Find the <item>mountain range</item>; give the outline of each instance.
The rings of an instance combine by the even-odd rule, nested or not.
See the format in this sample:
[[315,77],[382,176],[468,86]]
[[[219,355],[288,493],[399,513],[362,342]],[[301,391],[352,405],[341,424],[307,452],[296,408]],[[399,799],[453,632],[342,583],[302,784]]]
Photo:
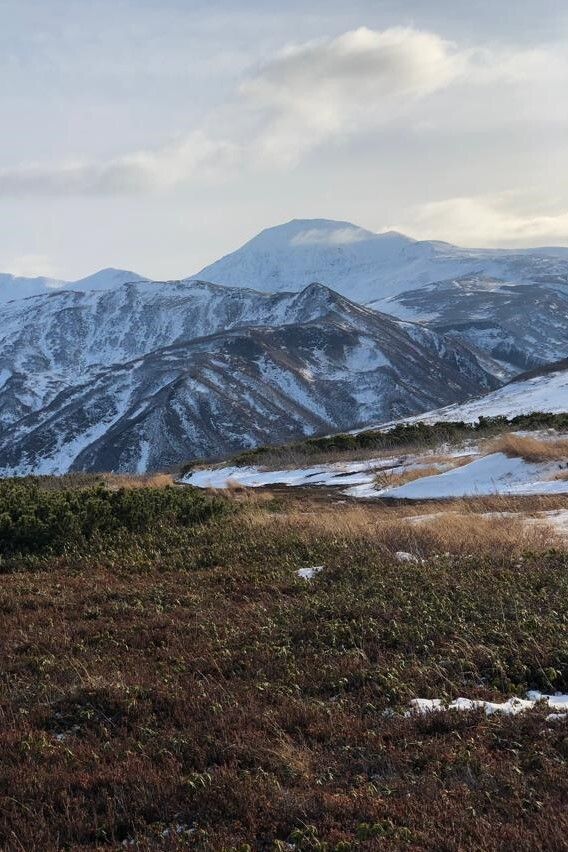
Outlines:
[[184,281],[155,282],[129,271],[105,270],[75,282],[0,276],[0,472],[5,475],[74,470],[151,470],[174,466],[193,457],[218,457],[246,447],[383,422],[464,401],[493,390],[511,377],[567,356],[568,333],[568,248],[515,251],[468,250],[437,242],[420,242],[396,233],[374,234],[342,221],[304,220],[269,229],[235,252]]
[[0,469],[3,474],[50,473],[66,470],[147,470],[172,466],[189,457],[215,457],[241,448],[403,416],[470,397],[499,385],[464,346],[417,325],[359,306],[321,285],[311,285],[297,294],[270,294],[191,281],[168,284],[126,284],[112,291],[93,293],[66,292],[11,303],[0,310],[0,415],[3,426],[0,441]]
[[296,290],[313,281],[324,283],[349,298],[395,316],[424,323],[433,329],[457,338],[483,360],[488,355],[492,360],[483,362],[492,373],[503,379],[561,358],[567,354],[568,300],[568,248],[547,248],[512,250],[465,249],[440,241],[418,241],[395,232],[376,234],[348,223],[325,220],[295,220],[282,226],[265,230],[241,248],[202,270],[198,277],[231,286],[247,285],[260,290]]

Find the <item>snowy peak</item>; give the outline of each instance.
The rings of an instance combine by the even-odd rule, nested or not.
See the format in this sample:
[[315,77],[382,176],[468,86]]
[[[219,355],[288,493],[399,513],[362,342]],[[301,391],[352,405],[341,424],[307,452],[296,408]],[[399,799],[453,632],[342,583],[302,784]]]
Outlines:
[[[319,281],[360,302],[367,301],[375,295],[392,290],[384,274],[418,245],[416,241],[396,232],[376,234],[347,222],[322,219],[296,220],[264,230],[241,248],[202,270],[198,276],[228,286],[246,286],[265,291],[299,290],[314,281]],[[377,276],[385,278],[385,284],[379,292],[371,283],[376,282]],[[354,278],[358,284],[351,293]]]
[[0,273],[0,305],[13,301],[68,290],[80,291],[84,292],[92,290],[110,290],[129,282],[150,280],[134,272],[110,268],[106,268],[77,281],[67,281],[45,277],[39,277],[29,278],[16,276],[6,273]]
[[7,273],[0,273],[0,304],[1,304],[17,299],[22,299],[44,294],[64,286],[66,282],[60,280],[42,276],[38,277],[28,278],[14,275]]
[[93,290],[103,290],[112,289],[123,284],[150,280],[131,271],[110,268],[106,268],[82,279],[66,284],[69,289],[84,291]]
[[435,283],[471,276],[498,279],[507,283],[526,284],[555,279],[561,282],[568,278],[567,251],[562,249],[504,250],[465,249],[440,241],[418,241],[394,231],[377,234],[347,222],[322,219],[292,221],[263,231],[239,249],[202,270],[198,276],[226,286],[245,286],[264,291],[300,290],[312,281],[318,281],[331,287],[354,301],[361,303],[379,302],[396,297],[404,292],[423,288]]
[[290,247],[302,247],[317,246],[338,247],[370,241],[379,241],[386,250],[388,244],[400,246],[411,244],[415,241],[395,231],[377,234],[349,222],[324,219],[294,219],[287,223],[269,228],[264,230],[246,244],[243,248],[250,247],[261,248],[267,250],[277,250]]

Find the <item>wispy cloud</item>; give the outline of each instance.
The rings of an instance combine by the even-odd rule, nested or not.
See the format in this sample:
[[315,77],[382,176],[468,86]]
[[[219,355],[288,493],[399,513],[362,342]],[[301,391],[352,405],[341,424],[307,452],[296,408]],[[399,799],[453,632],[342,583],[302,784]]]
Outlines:
[[397,226],[417,237],[425,239],[441,233],[453,242],[468,246],[500,246],[521,247],[529,244],[550,245],[568,243],[568,209],[546,210],[539,209],[536,213],[534,201],[530,202],[531,212],[527,208],[527,200],[514,193],[503,193],[497,195],[474,197],[456,197],[422,205],[403,223]]
[[137,151],[105,161],[63,163],[53,166],[36,164],[8,170],[0,170],[0,195],[111,195],[143,193],[168,189],[183,181],[191,179],[199,171],[202,176],[232,162],[236,155],[236,147],[229,142],[209,138],[201,131],[197,131],[161,148]]

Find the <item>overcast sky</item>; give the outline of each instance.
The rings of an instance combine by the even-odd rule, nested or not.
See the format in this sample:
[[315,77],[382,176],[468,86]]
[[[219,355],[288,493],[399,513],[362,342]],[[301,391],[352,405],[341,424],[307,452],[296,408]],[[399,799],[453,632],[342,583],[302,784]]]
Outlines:
[[321,217],[348,220],[376,231],[394,228],[416,237],[444,239],[469,246],[568,245],[568,3],[557,0],[285,0],[0,0],[0,271],[77,278],[106,265],[127,268],[155,278],[184,277],[242,243],[264,227],[295,218]]

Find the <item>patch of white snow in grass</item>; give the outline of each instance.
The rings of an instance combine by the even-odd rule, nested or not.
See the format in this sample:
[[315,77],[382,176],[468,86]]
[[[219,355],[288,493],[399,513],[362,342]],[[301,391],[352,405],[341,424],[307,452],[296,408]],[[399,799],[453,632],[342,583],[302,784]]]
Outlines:
[[378,470],[391,470],[400,463],[396,458],[386,459],[381,458],[357,462],[324,464],[305,468],[274,470],[265,470],[251,466],[245,467],[231,466],[190,471],[183,479],[183,483],[203,488],[226,488],[232,482],[245,487],[258,487],[278,484],[292,486],[318,485],[323,486],[340,486],[372,483]]
[[315,576],[317,574],[323,571],[324,567],[322,564],[321,566],[317,566],[302,568],[297,571],[297,575],[301,578],[308,581],[312,580]]
[[[530,691],[525,699],[512,697],[502,703],[460,697],[449,703],[445,703],[442,699],[431,699],[415,698],[410,701],[411,708],[406,714],[407,716],[447,710],[454,711],[473,711],[482,708],[487,715],[501,713],[507,715],[514,715],[534,708],[538,703],[543,702],[552,710],[563,710],[568,708],[568,695],[564,694],[548,695],[535,691]],[[568,714],[549,714],[553,716],[568,715]]]
[[396,559],[400,562],[412,563],[416,564],[421,561],[413,554],[403,551],[399,551],[395,553]]

